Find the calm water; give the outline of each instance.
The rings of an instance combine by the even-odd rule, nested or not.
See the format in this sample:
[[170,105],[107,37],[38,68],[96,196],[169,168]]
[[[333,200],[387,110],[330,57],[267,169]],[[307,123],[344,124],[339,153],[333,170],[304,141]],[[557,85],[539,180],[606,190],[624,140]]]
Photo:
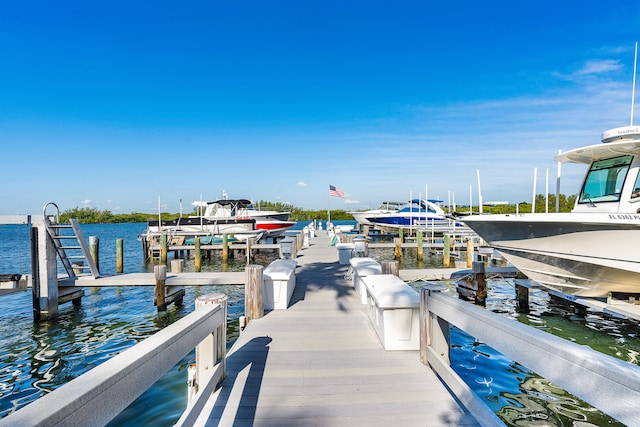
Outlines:
[[[623,425],[519,364],[508,359],[500,353],[456,328],[451,329],[451,366],[463,379],[507,425],[514,426],[542,425],[547,426],[619,426]],[[492,278],[488,283],[487,309],[558,336],[636,365],[640,364],[640,326],[637,321],[615,319],[605,314],[589,311],[585,317],[576,316],[572,305],[566,301],[550,298],[548,294],[538,289],[530,290],[530,313],[518,313],[516,308],[515,287],[512,279]],[[415,249],[404,249],[400,268],[419,268],[442,267],[442,257],[431,257],[418,264]],[[370,249],[369,256],[377,260],[392,259],[392,249]],[[448,293],[456,296],[455,283],[448,283]],[[417,282],[410,285],[418,290],[424,282]]]
[[[242,286],[209,286],[205,287],[186,287],[185,307],[170,306],[167,315],[159,316],[153,303],[153,287],[87,288],[80,308],[69,304],[62,305],[60,317],[54,321],[35,324],[32,320],[30,292],[0,297],[0,418],[87,371],[194,310],[193,301],[198,295],[213,292],[224,292],[229,298],[229,343],[237,337],[238,318],[244,311],[244,295]],[[614,421],[518,364],[506,359],[489,347],[454,328],[452,335],[452,366],[509,425],[546,425],[555,426],[618,425]],[[516,313],[513,284],[507,279],[490,280],[487,308],[562,337],[636,364],[640,350],[639,328],[636,322],[614,320],[603,315],[589,312],[586,318],[575,317],[571,308],[552,302],[544,292],[533,290],[530,299],[532,311],[527,315]],[[186,406],[186,367],[194,360],[194,354],[189,354],[117,418],[110,425],[173,425]],[[85,236],[94,235],[100,237],[100,266],[103,273],[115,273],[115,239],[124,238],[124,273],[152,271],[153,266],[143,263],[141,245],[136,236],[145,229],[145,224],[115,224],[111,225],[82,225]],[[30,273],[29,236],[26,226],[0,226],[0,273]],[[415,268],[414,253],[405,250],[402,268]],[[219,271],[223,268],[218,258],[203,264],[203,270]],[[231,261],[224,267],[229,271],[243,271],[245,260]],[[378,259],[390,259],[393,249],[371,251],[371,256]],[[425,260],[423,267],[439,266],[442,261],[435,257]],[[274,256],[266,254],[255,262],[267,264]],[[185,265],[185,270],[194,269],[192,260]]]
[[[201,286],[185,288],[185,305],[181,307],[170,306],[166,315],[159,316],[155,307],[153,287],[87,288],[80,307],[69,304],[60,305],[60,317],[54,321],[33,323],[31,295],[30,291],[0,297],[0,418],[80,375],[194,310],[193,302],[198,295],[214,292],[224,292],[228,297],[229,345],[238,334],[238,317],[244,313],[244,292],[241,286]],[[195,360],[192,352],[117,418],[113,420],[112,425],[170,425],[176,421],[186,406],[186,367]],[[143,263],[141,244],[136,238],[147,226],[143,224],[82,225],[85,237],[92,235],[100,237],[100,268],[102,273],[115,274],[115,243],[117,238],[124,238],[124,273],[153,271],[153,265]],[[30,273],[29,234],[26,226],[0,226],[0,273]],[[220,258],[202,263],[202,270],[220,271],[222,267]],[[231,261],[224,267],[229,271],[242,271],[245,265],[244,260]],[[193,272],[193,259],[184,266]],[[269,258],[266,254],[261,259],[269,263]]]

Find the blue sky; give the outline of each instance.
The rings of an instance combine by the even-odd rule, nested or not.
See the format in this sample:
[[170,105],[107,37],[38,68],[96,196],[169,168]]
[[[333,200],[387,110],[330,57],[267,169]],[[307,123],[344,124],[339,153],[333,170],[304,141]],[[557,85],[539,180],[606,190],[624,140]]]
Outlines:
[[[307,209],[356,209],[377,206],[382,200],[403,200],[421,195],[468,205],[471,191],[477,204],[479,170],[483,200],[530,201],[537,167],[537,193],[544,193],[547,169],[552,193],[555,189],[557,151],[600,142],[601,131],[630,123],[634,44],[640,37],[640,2],[636,0],[596,1],[356,1],[128,1],[98,2],[6,2],[0,6],[0,140],[4,178],[0,195],[0,214],[39,213],[46,202],[55,201],[62,210],[87,206],[116,213],[157,212],[159,197],[163,211],[178,212],[181,198],[187,211],[194,200],[216,200],[224,189],[230,197],[283,202]],[[562,193],[576,193],[585,167],[563,166]],[[345,190],[346,199],[328,197],[329,183]]]

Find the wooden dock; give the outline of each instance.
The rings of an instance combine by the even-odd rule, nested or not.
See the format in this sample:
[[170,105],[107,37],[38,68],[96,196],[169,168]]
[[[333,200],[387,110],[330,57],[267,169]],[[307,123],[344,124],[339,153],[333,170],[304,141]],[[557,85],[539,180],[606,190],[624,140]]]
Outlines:
[[299,256],[295,291],[288,309],[267,312],[264,317],[251,321],[227,356],[226,377],[212,397],[196,425],[253,426],[313,425],[350,426],[400,425],[405,426],[473,426],[480,425],[458,402],[429,367],[421,363],[418,351],[385,351],[369,321],[365,305],[360,304],[352,286],[345,278],[349,266],[338,264],[335,247],[330,247],[330,240],[322,231]]
[[[110,275],[104,275],[97,278],[90,276],[77,276],[73,278],[64,278],[58,280],[58,286],[95,287],[132,286],[155,286],[156,283],[154,273],[126,273],[128,274]],[[166,286],[191,286],[214,285],[244,285],[245,281],[244,272],[186,272],[174,273],[168,272],[166,278]]]

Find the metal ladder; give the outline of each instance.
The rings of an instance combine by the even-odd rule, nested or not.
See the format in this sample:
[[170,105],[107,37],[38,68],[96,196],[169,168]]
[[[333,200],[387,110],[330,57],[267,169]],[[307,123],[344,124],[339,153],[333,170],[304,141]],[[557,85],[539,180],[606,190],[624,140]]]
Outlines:
[[[70,278],[78,277],[75,270],[81,269],[90,271],[82,275],[92,274],[95,279],[100,276],[98,269],[93,260],[77,219],[73,218],[69,220],[71,224],[59,224],[59,208],[55,203],[49,202],[43,207],[44,224],[48,234],[56,249],[58,256]],[[55,215],[47,215],[47,208],[50,206],[54,206],[56,211]],[[74,234],[62,234],[61,231],[67,229],[72,230]],[[73,261],[84,260],[83,266],[78,264],[74,265]],[[69,255],[67,251],[78,253],[78,249],[82,255]],[[63,245],[62,241],[67,241],[71,244]]]

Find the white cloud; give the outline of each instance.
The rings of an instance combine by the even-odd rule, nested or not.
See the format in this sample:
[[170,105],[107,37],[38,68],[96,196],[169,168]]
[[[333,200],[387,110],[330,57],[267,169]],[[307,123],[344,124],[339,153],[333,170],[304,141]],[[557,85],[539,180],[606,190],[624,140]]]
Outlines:
[[579,82],[588,79],[604,78],[608,74],[624,69],[624,65],[620,60],[610,59],[593,59],[586,62],[577,68],[575,71],[568,73],[557,72],[553,73],[554,76],[568,81]]
[[[628,124],[631,83],[610,81],[604,73],[619,66],[617,61],[592,62],[581,71],[585,77],[573,87],[550,87],[547,92],[508,99],[467,102],[446,106],[416,106],[405,118],[376,129],[372,126],[372,132],[351,133],[340,138],[346,145],[367,146],[366,156],[359,158],[366,168],[354,174],[360,174],[358,183],[349,185],[355,197],[372,205],[384,199],[397,199],[412,191],[415,196],[424,191],[427,183],[430,198],[445,198],[449,191],[455,192],[458,204],[469,202],[470,185],[477,201],[476,169],[480,170],[484,200],[505,200],[514,201],[529,200],[532,189],[534,167],[538,170],[537,193],[543,193],[546,169],[550,174],[552,192],[555,191],[555,178],[557,165],[552,159],[558,151],[599,143],[601,131]],[[584,172],[582,165],[563,165],[562,193],[570,194],[576,193]],[[353,174],[352,167],[338,158],[337,165]],[[351,178],[346,176],[341,182],[347,182]]]
[[91,199],[85,199],[80,202],[80,204],[84,205],[88,205],[92,203]]
[[297,184],[298,187],[301,188],[306,188],[308,186],[305,182],[301,181],[300,180]]
[[623,67],[620,61],[616,60],[590,60],[579,70],[575,74],[587,75],[609,73],[607,72],[615,71]]

